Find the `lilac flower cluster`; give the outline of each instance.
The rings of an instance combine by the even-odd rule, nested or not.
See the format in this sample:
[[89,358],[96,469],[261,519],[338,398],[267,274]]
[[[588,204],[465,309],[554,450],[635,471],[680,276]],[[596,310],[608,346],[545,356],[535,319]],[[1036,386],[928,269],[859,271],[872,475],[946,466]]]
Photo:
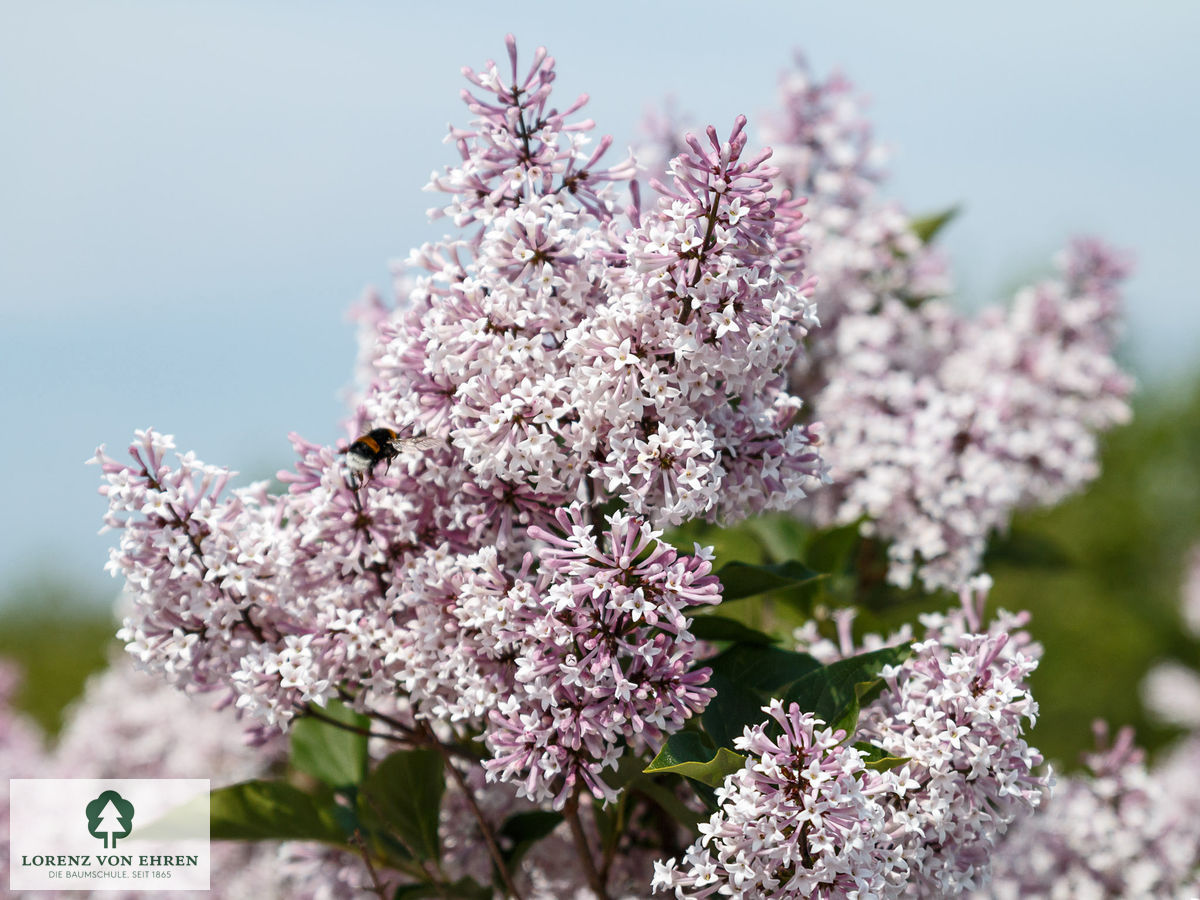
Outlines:
[[[987,884],[992,849],[1011,824],[1024,818],[1040,805],[1051,778],[1033,771],[1043,760],[1022,736],[1038,715],[1026,682],[1042,651],[1021,628],[1028,616],[1001,613],[984,629],[983,608],[989,586],[986,578],[978,579],[960,593],[961,608],[947,613],[922,616],[926,639],[913,644],[913,654],[903,664],[883,670],[884,691],[876,701],[863,709],[854,737],[908,762],[883,774],[896,794],[886,805],[885,829],[908,868],[906,887],[920,896],[954,896]],[[802,630],[800,648],[828,662],[874,647],[899,644],[911,638],[907,630],[886,639],[869,635],[856,650],[849,633],[850,616],[839,623],[841,633],[838,645],[816,637],[812,627]]]
[[[812,716],[775,701],[765,710],[775,722],[748,728],[736,747],[749,755],[745,768],[727,778],[717,796],[720,807],[682,859],[656,864],[655,890],[674,890],[676,897],[757,897],[956,896],[988,883],[990,854],[1008,827],[1032,813],[1048,790],[1050,777],[1033,774],[1042,757],[1022,737],[1038,711],[1025,683],[1041,651],[1020,629],[1025,617],[1003,614],[983,630],[982,613],[988,586],[985,580],[963,591],[961,610],[925,617],[926,639],[913,645],[913,655],[901,665],[883,669],[884,693],[863,710],[854,736],[833,732]],[[850,640],[850,617],[842,618],[838,645],[805,630],[801,648],[828,662],[862,651]],[[881,773],[865,766],[861,741],[904,763]],[[907,632],[888,639],[868,635],[865,647],[893,645],[909,638]]]
[[[1129,267],[1116,253],[1089,239],[1074,243],[1060,262],[1061,275],[1019,292],[1009,312],[992,309],[970,320],[941,300],[952,288],[944,258],[923,240],[908,212],[881,196],[884,157],[851,84],[839,75],[818,80],[801,59],[782,79],[777,109],[763,118],[762,134],[775,150],[776,188],[805,198],[805,272],[816,279],[812,292],[822,326],[803,338],[803,350],[790,363],[791,389],[809,400],[811,418],[823,424],[834,487],[816,494],[815,504],[796,511],[824,526],[865,520],[863,532],[889,542],[890,581],[906,587],[917,578],[926,589],[960,589],[978,571],[987,538],[1006,528],[1014,509],[1054,504],[1096,475],[1096,434],[1126,420],[1130,382],[1113,361],[1119,285]],[[680,145],[669,118],[657,118],[649,128],[651,162]]]
[[937,300],[915,307],[890,299],[874,314],[844,317],[837,330],[838,352],[825,368],[827,382],[815,404],[825,418],[835,486],[819,498],[817,514],[820,521],[848,523],[868,516],[863,531],[889,541],[890,580],[905,587],[917,576],[927,589],[959,588],[977,571],[989,536],[1006,528],[1013,510],[1057,502],[1097,475],[1097,433],[1127,420],[1130,382],[1112,357],[1118,281],[1127,271],[1118,257],[1096,241],[1079,241],[1060,260],[1060,275],[1019,292],[1010,311],[990,310],[974,320],[964,319]]
[[1023,619],[1004,617],[981,631],[986,586],[976,586],[974,592],[963,591],[963,613],[941,620],[927,618],[928,637],[913,645],[913,655],[900,666],[882,672],[886,687],[878,702],[865,709],[856,736],[909,763],[893,771],[910,787],[891,809],[888,822],[899,850],[910,867],[909,888],[923,896],[953,896],[982,886],[989,879],[989,858],[997,841],[1011,824],[1029,815],[1040,804],[1049,784],[1049,775],[1035,774],[1043,758],[1024,738],[1025,729],[1036,721],[1037,705],[1030,695],[1027,678],[1036,667],[1039,648],[1030,647],[1026,636],[1009,631]]
[[849,84],[838,75],[822,83],[802,63],[782,81],[781,111],[766,121],[784,183],[808,198],[809,269],[816,277],[822,328],[807,340],[808,353],[793,365],[793,386],[812,398],[815,415],[825,422],[835,487],[818,497],[817,521],[847,523],[868,517],[864,532],[889,540],[890,580],[905,587],[917,576],[927,589],[959,589],[977,571],[988,536],[1006,528],[1014,508],[1054,504],[1096,475],[1096,433],[1126,420],[1130,382],[1113,361],[1119,285],[1129,267],[1118,255],[1094,241],[1076,241],[1060,262],[1061,276],[1018,292],[1010,312],[993,309],[971,321],[936,299],[951,290],[943,259],[920,241],[903,209],[878,199],[882,156]]
[[737,749],[750,755],[744,768],[727,777],[717,794],[718,809],[700,829],[701,835],[680,860],[656,863],[653,890],[673,890],[677,898],[702,898],[717,894],[734,898],[826,898],[864,896],[899,896],[908,868],[886,828],[886,805],[895,780],[865,768],[861,751],[845,744],[845,732],[832,730],[793,703],[786,711],[778,699],[763,709],[781,732],[773,738],[767,724],[750,727],[735,742]]
[[1058,778],[1053,794],[1037,814],[1019,823],[1005,838],[993,856],[994,878],[989,888],[977,895],[1002,900],[1030,897],[1191,898],[1200,894],[1200,783],[1194,775],[1200,762],[1200,741],[1194,734],[1151,770],[1146,767],[1143,752],[1134,746],[1132,731],[1124,728],[1108,747],[1106,725],[1097,722],[1097,752],[1085,756],[1086,773]]
[[1076,241],[1060,261],[1061,276],[1018,292],[1010,312],[992,309],[971,321],[936,299],[951,290],[943,259],[918,238],[905,211],[878,198],[882,156],[849,84],[838,75],[822,83],[802,63],[782,81],[781,111],[766,121],[784,184],[808,197],[809,270],[815,275],[822,326],[807,342],[808,353],[793,364],[793,386],[812,398],[815,415],[825,422],[835,488],[819,495],[816,513],[821,523],[847,523],[869,517],[862,530],[889,541],[890,580],[905,587],[917,576],[927,589],[959,589],[979,569],[983,548],[992,532],[1005,530],[1014,508],[1054,504],[1096,475],[1096,433],[1126,420],[1130,382],[1113,361],[1119,284],[1129,269],[1123,258],[1093,240]]
[[[609,139],[587,151],[591,124],[549,106],[554,61],[539,50],[527,75],[520,75],[510,39],[510,73],[489,62],[464,97],[476,120],[451,132],[462,159],[428,186],[451,197],[441,211],[467,234],[415,250],[401,279],[411,288],[394,311],[369,298],[358,314],[364,342],[355,430],[381,425],[437,439],[430,452],[403,454],[362,479],[349,474],[333,450],[292,437],[299,458],[284,496],[269,496],[263,484],[225,494],[231,472],[176,453],[170,437],[140,431],[127,464],[98,451],[110,509],[106,523],[123,531],[109,568],[125,577],[135,605],[120,634],[140,664],[191,690],[233,690],[237,706],[267,728],[281,728],[338,696],[412,736],[433,725],[484,739],[495,754],[488,771],[560,806],[577,786],[610,797],[598,774],[623,752],[656,744],[707,703],[706,670],[695,670],[685,610],[720,598],[706,559],[679,555],[654,529],[699,516],[733,518],[791,506],[826,478],[813,427],[795,422],[802,401],[788,392],[784,370],[815,317],[796,233],[803,221],[798,204],[776,197],[766,151],[750,152],[742,118],[724,140],[711,128],[675,159],[655,205],[617,212],[610,183],[631,177],[632,163],[598,168]],[[627,510],[600,518],[601,506]]]
[[542,579],[514,617],[522,630],[511,691],[491,713],[487,741],[495,757],[485,764],[490,776],[519,783],[520,793],[536,801],[550,799],[560,808],[578,781],[597,796],[617,797],[598,777],[604,768],[615,765],[622,752],[622,738],[635,754],[657,747],[694,713],[702,710],[714,692],[702,686],[708,679],[708,669],[690,667],[694,649],[684,611],[690,606],[719,601],[719,585],[706,558],[681,557],[642,521],[620,514],[609,517],[609,529],[597,540],[583,520],[578,506],[557,515],[565,536],[534,528],[530,534],[549,543],[541,555]]
[[950,283],[943,256],[924,244],[913,228],[911,218],[901,207],[878,196],[888,152],[873,137],[872,128],[852,84],[837,72],[822,82],[800,56],[781,78],[776,109],[763,117],[762,138],[773,146],[782,184],[795,195],[807,198],[806,242],[810,245],[809,269],[817,281],[815,296],[823,328],[809,344],[810,354],[795,361],[793,377],[806,383],[818,378],[823,359],[837,352],[836,330],[843,315],[873,313],[888,298],[912,303],[950,292]]
[[749,154],[742,118],[725,141],[710,127],[705,142],[693,137],[671,165],[672,184],[654,183],[660,199],[645,211],[637,200],[624,216],[614,215],[612,197],[598,183],[632,176],[631,164],[596,174],[596,154],[581,156],[587,130],[543,109],[550,59],[540,59],[522,88],[506,87],[494,66],[471,80],[489,96],[468,101],[478,118],[470,131],[453,131],[465,163],[430,184],[454,198],[442,211],[461,226],[479,225],[474,239],[426,245],[409,257],[415,280],[410,305],[379,325],[376,379],[362,403],[365,418],[450,437],[464,490],[451,496],[452,527],[468,529],[474,542],[510,545],[514,527],[547,522],[549,511],[578,499],[594,506],[615,498],[657,524],[675,524],[696,516],[736,518],[794,503],[825,477],[811,428],[792,423],[801,401],[788,393],[778,369],[795,355],[798,340],[815,321],[795,233],[803,220],[798,205],[773,198],[766,152]]
[[[137,509],[147,516],[126,526],[112,565],[127,573],[136,608],[122,632],[136,658],[193,689],[232,688],[238,706],[275,725],[322,703],[339,688],[365,710],[397,713],[397,695],[411,718],[484,729],[497,757],[488,768],[498,777],[519,782],[530,797],[554,796],[559,806],[578,781],[599,795],[611,795],[598,776],[628,745],[639,751],[656,744],[707,703],[707,670],[692,667],[693,646],[684,612],[692,605],[719,601],[719,586],[704,555],[680,556],[640,517],[613,513],[606,531],[595,536],[580,504],[559,512],[555,521],[564,534],[533,528],[529,538],[543,541],[536,574],[531,553],[517,572],[503,570],[494,546],[469,554],[453,553],[445,542],[418,552],[416,541],[398,569],[387,568],[383,540],[397,541],[406,497],[376,503],[368,519],[352,491],[328,484],[343,477],[329,459],[318,483],[300,480],[316,470],[304,465],[295,481],[303,491],[266,503],[262,495],[236,492],[225,502],[215,496],[226,476],[184,456],[173,471],[161,459],[171,439],[147,431],[134,451],[140,467],[122,465],[101,454],[113,510]],[[353,518],[350,529],[328,511],[338,505]],[[287,518],[288,526],[272,532],[263,524]]]

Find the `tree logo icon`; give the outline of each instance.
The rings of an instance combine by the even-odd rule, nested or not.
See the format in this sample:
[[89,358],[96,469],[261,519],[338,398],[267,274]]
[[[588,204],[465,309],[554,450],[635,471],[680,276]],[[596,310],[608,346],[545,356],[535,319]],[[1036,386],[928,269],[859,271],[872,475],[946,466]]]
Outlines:
[[118,838],[127,838],[131,831],[134,812],[133,804],[128,801],[115,791],[109,790],[103,792],[86,806],[86,812],[89,833],[93,836],[104,840],[105,849],[114,849]]

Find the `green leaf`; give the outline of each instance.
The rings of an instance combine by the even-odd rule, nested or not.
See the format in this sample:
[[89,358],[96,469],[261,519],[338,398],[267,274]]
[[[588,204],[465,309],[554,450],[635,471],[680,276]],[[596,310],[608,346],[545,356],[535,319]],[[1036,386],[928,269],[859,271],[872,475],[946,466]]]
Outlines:
[[441,757],[436,751],[428,749],[400,750],[385,758],[366,778],[359,792],[359,806],[374,813],[404,844],[419,860],[437,860],[440,855],[438,828],[440,807],[445,785]]
[[631,786],[631,790],[646,797],[670,816],[674,820],[695,832],[697,824],[708,817],[708,814],[696,811],[687,806],[670,787],[656,781],[650,775],[644,775]]
[[708,747],[700,734],[688,731],[675,733],[668,740],[655,758],[645,770],[647,774],[675,773],[693,779],[711,787],[719,786],[728,775],[744,767],[747,758],[724,747],[714,750]]
[[213,839],[230,840],[313,840],[345,845],[347,837],[329,808],[322,806],[312,797],[288,783],[256,780],[240,783],[213,791],[210,795],[210,834]]
[[786,685],[819,668],[820,664],[815,658],[807,654],[774,647],[765,647],[736,644],[716,656],[703,660],[700,664],[710,667],[714,674],[740,685],[765,692],[768,696],[777,689]]
[[501,854],[505,860],[506,864],[513,865],[538,841],[547,836],[563,821],[562,815],[556,812],[539,810],[532,810],[511,815],[503,823],[497,833],[500,842]]
[[860,520],[814,533],[810,538],[805,548],[804,557],[808,565],[822,572],[829,573],[841,573],[847,570],[856,547],[860,539]]
[[700,717],[704,731],[718,747],[732,748],[735,739],[743,733],[745,727],[759,723],[766,718],[762,710],[768,699],[767,692],[714,673],[706,685],[718,691]]
[[774,514],[746,520],[741,527],[753,534],[760,541],[770,558],[778,560],[785,560],[795,558],[806,544],[810,529],[793,516],[785,514]]
[[766,717],[761,709],[775,692],[821,666],[819,662],[809,655],[772,647],[736,644],[717,656],[702,662],[713,670],[707,685],[718,692],[701,716],[702,726],[717,746],[732,748],[734,739],[741,735],[745,727],[762,722]]
[[879,772],[887,771],[905,764],[910,761],[910,758],[892,756],[882,749],[866,742],[859,742],[852,745],[863,754],[863,762],[866,767]]
[[768,565],[757,565],[741,562],[729,562],[717,573],[722,585],[722,599],[726,602],[745,598],[775,590],[800,587],[825,577],[822,573],[812,571],[798,561],[790,560],[783,563]]
[[745,625],[737,620],[717,615],[702,614],[694,617],[689,628],[693,636],[701,640],[714,641],[727,641],[755,645],[767,645],[776,643],[778,639]]
[[879,673],[885,665],[898,665],[911,653],[909,644],[896,647],[888,647],[844,659],[815,670],[803,676],[784,690],[782,697],[785,708],[795,701],[803,711],[812,712],[830,726],[844,728],[848,735],[852,734],[861,701],[866,703],[881,686]]
[[957,205],[940,212],[915,218],[910,223],[910,227],[914,234],[925,244],[929,244],[945,226],[960,214],[960,209]]
[[[345,787],[359,784],[366,774],[367,760],[367,737],[309,716],[298,719],[291,729],[291,763],[297,769],[313,776],[332,787]],[[323,708],[317,707],[320,715],[357,728],[368,729],[369,720],[337,701],[332,700]]]

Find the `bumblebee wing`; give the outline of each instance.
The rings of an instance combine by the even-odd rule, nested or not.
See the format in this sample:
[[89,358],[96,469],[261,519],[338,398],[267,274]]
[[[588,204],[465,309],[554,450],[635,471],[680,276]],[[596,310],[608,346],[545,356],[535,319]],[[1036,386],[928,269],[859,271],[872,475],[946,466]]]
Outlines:
[[398,452],[409,450],[426,450],[444,444],[444,439],[440,437],[425,435],[419,436],[399,437],[391,441],[392,448]]

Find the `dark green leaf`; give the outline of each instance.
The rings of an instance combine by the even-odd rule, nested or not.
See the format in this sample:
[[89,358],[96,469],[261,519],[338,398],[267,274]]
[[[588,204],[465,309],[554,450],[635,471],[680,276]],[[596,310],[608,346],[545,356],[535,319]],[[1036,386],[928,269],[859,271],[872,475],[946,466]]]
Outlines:
[[910,228],[924,244],[930,243],[945,226],[959,214],[960,209],[957,205],[941,212],[916,218],[910,222]]
[[743,644],[764,645],[775,643],[777,639],[765,633],[749,627],[736,620],[716,615],[699,615],[694,617],[689,629],[693,636],[701,640],[738,642]]
[[848,734],[852,734],[859,703],[868,700],[878,688],[879,673],[884,666],[900,664],[912,651],[908,644],[897,647],[888,647],[844,659],[810,672],[786,688],[781,694],[785,707],[797,702],[802,710],[813,713],[829,725],[845,728]]
[[741,562],[729,562],[717,574],[722,584],[722,599],[726,602],[741,599],[776,590],[800,587],[824,577],[821,573],[812,571],[798,561],[792,560],[774,565],[757,565]]
[[795,517],[785,514],[777,514],[749,519],[744,523],[743,527],[757,537],[771,558],[779,560],[793,559],[799,556],[806,543],[810,529]]
[[743,733],[745,727],[759,723],[765,718],[762,708],[768,700],[767,692],[714,673],[707,685],[718,692],[701,715],[703,729],[717,746],[732,748],[734,740]]
[[549,835],[563,820],[562,814],[550,811],[534,810],[514,814],[508,817],[501,826],[497,834],[500,841],[501,852],[507,864],[515,864],[536,842]]
[[427,749],[398,751],[385,758],[365,780],[359,793],[359,805],[370,810],[391,830],[418,859],[435,860],[441,855],[438,834],[439,811],[445,785],[441,757],[436,751]]
[[[367,761],[367,736],[328,723],[314,716],[298,718],[291,731],[291,762],[296,768],[313,776],[332,787],[345,787],[359,784],[365,776]],[[368,729],[369,720],[337,701],[330,701],[324,708],[316,707],[318,714],[356,728]]]
[[741,645],[734,645],[716,656],[703,660],[701,664],[710,667],[713,673],[742,686],[763,691],[769,695],[777,689],[794,681],[820,667],[820,663],[810,655],[774,647],[761,647]]
[[212,791],[210,795],[210,831],[212,839],[235,840],[314,840],[343,845],[348,837],[337,823],[331,809],[321,806],[314,798],[295,787],[284,782],[248,781]]
[[676,773],[698,781],[711,787],[720,785],[726,776],[743,768],[747,759],[723,746],[715,750],[707,746],[701,734],[689,731],[673,734],[645,771],[649,774]]
[[675,821],[694,831],[699,821],[707,818],[707,814],[695,811],[686,805],[669,786],[658,782],[648,775],[644,775],[629,788],[639,794],[643,795],[669,815]]
[[807,564],[820,572],[831,573],[842,573],[848,569],[855,549],[860,539],[860,521],[855,522],[814,533],[810,538],[803,554]]
[[816,659],[806,654],[770,647],[736,644],[717,656],[703,662],[713,669],[708,686],[718,691],[700,718],[704,729],[717,746],[732,748],[734,739],[742,734],[745,727],[762,722],[766,717],[761,709],[774,693],[821,666]]
[[874,686],[877,680],[861,682],[854,686],[854,694],[849,702],[840,712],[837,718],[829,724],[834,731],[842,731],[848,737],[855,734],[858,720],[861,710],[861,704],[859,698],[859,694]]

